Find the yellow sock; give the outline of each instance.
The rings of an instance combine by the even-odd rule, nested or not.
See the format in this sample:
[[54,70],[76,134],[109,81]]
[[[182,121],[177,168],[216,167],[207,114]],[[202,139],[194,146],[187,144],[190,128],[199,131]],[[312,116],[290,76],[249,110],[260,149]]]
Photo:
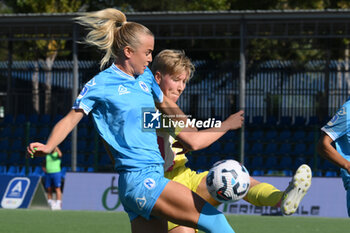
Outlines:
[[256,206],[276,206],[280,201],[282,197],[284,192],[281,191],[276,188],[270,184],[266,183],[260,183],[250,188],[247,194],[244,198],[244,200],[245,200],[252,204]]

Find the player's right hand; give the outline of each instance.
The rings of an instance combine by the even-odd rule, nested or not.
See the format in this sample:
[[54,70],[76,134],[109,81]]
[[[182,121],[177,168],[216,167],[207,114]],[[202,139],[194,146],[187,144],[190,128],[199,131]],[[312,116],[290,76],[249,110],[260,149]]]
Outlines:
[[35,142],[36,143],[32,143],[27,147],[27,151],[30,157],[41,157],[45,156],[53,151],[52,150],[52,149],[47,146],[46,145],[41,143]]

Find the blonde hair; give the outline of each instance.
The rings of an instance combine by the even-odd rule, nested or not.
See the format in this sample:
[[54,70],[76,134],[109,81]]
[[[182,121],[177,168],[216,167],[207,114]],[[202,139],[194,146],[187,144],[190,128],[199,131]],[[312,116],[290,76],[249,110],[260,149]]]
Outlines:
[[173,75],[178,74],[184,71],[188,73],[188,77],[187,81],[189,81],[192,77],[195,70],[195,68],[190,59],[186,56],[184,51],[178,50],[171,50],[167,49],[162,51],[156,55],[152,63],[151,69],[153,74],[157,72],[159,72],[164,75],[165,74]]
[[149,35],[154,37],[153,33],[146,27],[138,23],[132,22],[127,22],[125,14],[118,10],[113,8],[108,8],[100,11],[86,13],[82,16],[76,18],[78,23],[89,28],[90,30],[85,39],[85,43],[95,46],[100,50],[104,51],[105,54],[100,62],[100,67],[101,69],[108,63],[111,58],[115,60],[117,58],[124,58],[124,54],[123,49],[128,46],[135,50],[140,45],[139,36],[141,34]]

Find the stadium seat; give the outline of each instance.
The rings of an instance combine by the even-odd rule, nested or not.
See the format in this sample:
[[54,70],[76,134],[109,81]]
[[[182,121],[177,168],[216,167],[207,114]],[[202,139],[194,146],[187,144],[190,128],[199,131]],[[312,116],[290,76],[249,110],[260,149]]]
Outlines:
[[266,125],[272,127],[276,127],[277,125],[277,121],[276,117],[272,116],[268,116],[266,121]]
[[281,144],[277,152],[278,155],[281,156],[285,156],[291,154],[291,144],[289,143],[284,143],[282,144]]
[[262,170],[252,170],[254,171],[250,174],[253,176],[264,176],[264,171]]
[[226,142],[238,141],[239,139],[238,131],[233,131],[231,130],[229,131],[223,135],[220,139],[221,139]]
[[92,167],[88,167],[86,171],[89,172],[95,172],[95,169]]
[[294,157],[293,168],[294,170],[298,170],[296,169],[303,164],[306,164],[307,162],[305,157],[303,156],[299,156],[295,158]]
[[8,157],[7,159],[8,156],[6,152],[0,152],[0,165],[6,165],[8,162]]
[[237,153],[237,149],[234,143],[226,143],[224,146],[223,150],[222,151],[222,155],[225,156],[232,155],[236,155]]
[[257,141],[259,141],[263,139],[264,134],[263,130],[255,130],[249,135],[248,136],[248,140],[256,142]]
[[21,139],[16,139],[14,140],[13,140],[11,144],[9,150],[10,148],[10,152],[16,152],[25,151],[25,149],[23,143]]
[[5,175],[7,173],[6,166],[4,165],[0,165],[0,173],[1,175]]
[[289,156],[282,156],[280,160],[280,162],[278,166],[281,169],[292,169],[292,158]]
[[268,156],[265,161],[264,166],[267,170],[278,170],[277,164],[278,160],[277,161],[277,156],[271,155],[272,156]]
[[36,176],[44,176],[45,175],[44,171],[43,171],[41,166],[38,166],[34,167],[34,168],[31,174],[31,175]]
[[251,169],[256,170],[261,170],[263,167],[263,157],[261,156],[253,156],[251,160]]
[[207,150],[207,152],[210,156],[221,153],[222,149],[221,148],[221,143],[217,142],[213,143]]
[[78,138],[81,139],[85,139],[89,137],[90,136],[88,130],[88,128],[86,127],[79,127],[77,131],[78,133]]
[[263,153],[263,147],[262,143],[254,143],[251,148],[247,148],[248,155],[259,155]]
[[9,140],[5,139],[3,140],[1,140],[0,143],[0,151],[3,152],[8,152],[10,149],[10,144]]
[[287,130],[283,130],[279,133],[278,137],[277,137],[280,142],[287,142],[291,140],[291,131],[286,129]]
[[39,116],[39,119],[40,125],[46,126],[48,127],[50,125],[51,121],[51,116],[47,114],[43,114]]
[[299,143],[295,145],[293,150],[292,153],[294,156],[298,156],[305,155],[307,150],[307,147],[305,143]]
[[27,120],[25,115],[24,114],[21,114],[17,115],[14,122],[16,126],[22,125],[23,126],[25,124]]
[[61,163],[63,166],[70,166],[71,164],[71,153],[69,152],[63,153],[62,151],[63,156],[62,154]]
[[306,120],[306,118],[302,116],[296,116],[294,122],[294,124],[293,125],[298,127],[302,127],[305,126]]
[[280,118],[279,125],[282,126],[291,126],[292,124],[292,117],[288,116],[283,116]]
[[54,125],[60,121],[64,116],[60,114],[58,114],[54,116],[52,121],[52,125]]
[[9,166],[9,167],[6,174],[11,176],[15,176],[19,175],[20,171],[20,167],[18,166]]
[[24,165],[25,163],[25,156],[20,154],[21,153],[10,153],[9,157],[8,162],[10,165]]
[[263,125],[264,121],[264,120],[263,116],[255,116],[252,118],[252,122],[251,125],[254,126],[259,126]]
[[13,132],[11,136],[11,138],[16,139],[22,139],[26,137],[25,128],[22,126],[19,126],[15,127]]
[[295,142],[303,142],[305,140],[306,134],[305,130],[300,129],[300,130],[295,131],[292,136],[292,140]]
[[38,138],[42,140],[46,140],[50,134],[51,131],[49,127],[44,127],[40,129],[38,134],[37,135]]
[[10,125],[12,125],[14,122],[14,118],[12,114],[6,114],[2,120],[1,122],[0,120],[0,127],[4,127]]
[[215,163],[218,161],[222,160],[222,157],[218,155],[213,155],[215,156],[210,156],[209,159],[207,167],[208,168],[212,167],[214,164]]
[[28,122],[29,120],[30,124],[35,126],[36,125],[39,123],[39,116],[36,114],[32,114],[28,117]]
[[5,126],[5,128],[3,128],[0,132],[0,138],[3,139],[10,138],[12,135],[12,127],[8,125],[9,126]]
[[277,137],[278,135],[277,130],[271,129],[267,131],[266,132],[264,137],[266,141],[270,141],[279,139]]
[[263,152],[264,154],[269,156],[271,155],[275,155],[277,152],[277,144],[275,143],[268,143],[265,148],[264,152]]
[[336,171],[326,171],[325,174],[326,177],[337,177],[338,175]]

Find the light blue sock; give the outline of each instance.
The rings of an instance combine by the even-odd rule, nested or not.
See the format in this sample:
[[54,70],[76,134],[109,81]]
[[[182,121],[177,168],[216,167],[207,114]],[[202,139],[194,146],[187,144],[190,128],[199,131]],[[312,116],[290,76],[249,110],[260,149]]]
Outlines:
[[235,233],[227,221],[226,217],[220,212],[218,210],[208,203],[206,203],[203,207],[197,224],[199,229],[207,233]]

